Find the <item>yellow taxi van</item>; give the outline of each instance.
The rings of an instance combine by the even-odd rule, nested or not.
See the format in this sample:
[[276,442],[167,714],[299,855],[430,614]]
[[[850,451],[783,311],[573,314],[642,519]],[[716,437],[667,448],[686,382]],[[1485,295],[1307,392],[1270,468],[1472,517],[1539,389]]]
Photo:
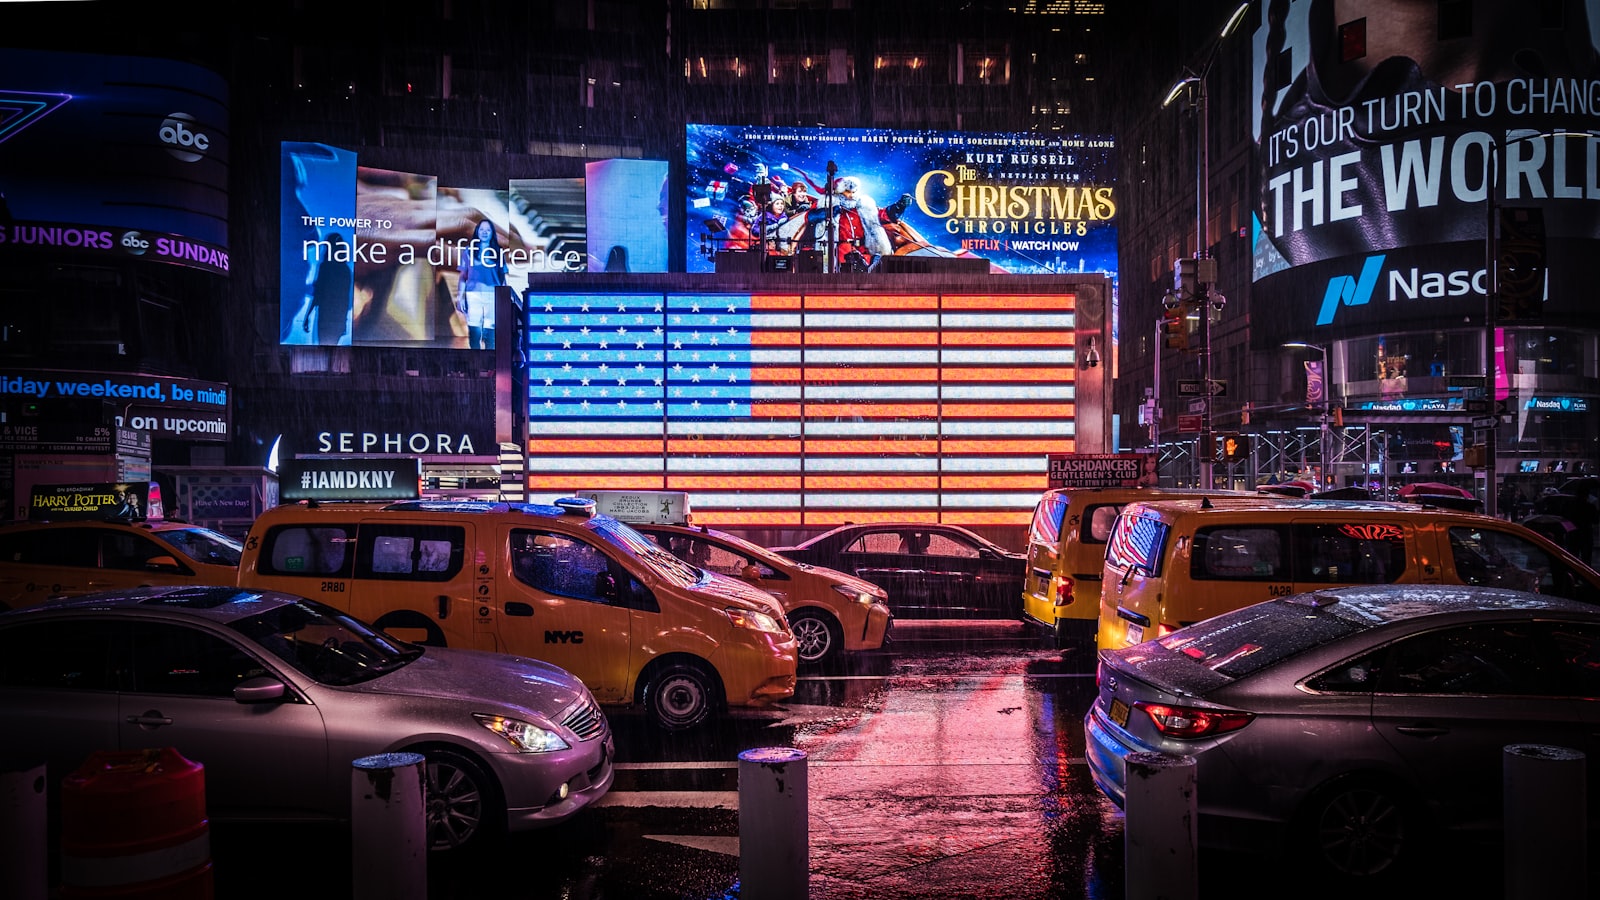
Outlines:
[[1067,487],[1047,489],[1035,504],[1028,533],[1027,574],[1023,588],[1022,603],[1024,618],[1050,635],[1056,648],[1067,652],[1069,661],[1077,660],[1090,670],[1094,667],[1102,575],[1106,544],[1118,514],[1130,503],[1203,496],[1259,496],[1253,493],[1134,485],[1114,487]]
[[98,484],[37,485],[31,490],[28,521],[0,526],[0,610],[31,606],[50,598],[75,596],[100,591],[163,585],[234,585],[242,546],[233,538],[200,526],[164,518],[159,484],[152,482]]
[[1400,583],[1482,585],[1531,591],[1600,604],[1600,575],[1553,542],[1525,527],[1481,514],[1408,503],[1302,499],[1246,500],[1203,498],[1129,504],[1116,519],[1106,550],[1099,613],[1098,648],[1113,649],[1160,637],[1182,626],[1268,599],[1339,585]]
[[263,511],[246,537],[238,576],[239,586],[290,592],[321,600],[371,622],[396,637],[430,645],[460,647],[527,656],[553,663],[581,678],[602,705],[639,707],[663,730],[687,729],[731,708],[765,708],[794,693],[797,663],[795,639],[775,598],[741,581],[688,565],[615,518],[594,513],[594,501],[568,497],[553,504],[423,500],[330,502],[308,499]]
[[595,500],[599,511],[625,522],[670,552],[693,565],[740,579],[773,595],[784,608],[796,640],[800,664],[823,666],[837,661],[844,654],[882,649],[893,622],[886,591],[878,585],[834,569],[794,561],[739,536],[692,523],[691,501],[686,491],[578,491],[577,496]]

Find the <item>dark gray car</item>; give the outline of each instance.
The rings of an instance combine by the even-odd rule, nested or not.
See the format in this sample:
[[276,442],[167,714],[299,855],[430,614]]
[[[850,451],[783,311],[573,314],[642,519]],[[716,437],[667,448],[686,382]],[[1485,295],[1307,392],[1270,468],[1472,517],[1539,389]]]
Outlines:
[[435,851],[460,848],[494,833],[560,823],[603,795],[613,782],[613,740],[607,720],[582,682],[560,668],[528,658],[465,650],[424,647],[397,641],[326,605],[292,595],[218,587],[168,587],[97,594],[0,615],[0,705],[8,714],[0,734],[0,757],[46,760],[52,785],[97,751],[171,747],[204,767],[207,813],[214,820],[348,820],[354,760],[380,753],[411,751],[425,755],[428,842]]
[[1026,558],[958,525],[900,522],[877,522],[839,526],[794,546],[771,548],[774,552],[798,562],[835,569],[876,584],[886,591],[891,612],[898,619],[1021,619]]
[[1099,694],[1086,717],[1086,753],[1095,783],[1120,807],[1125,799],[1127,756],[1137,751],[1194,757],[1201,844],[1239,849],[1286,849],[1326,875],[1370,884],[1404,869],[1435,829],[1491,837],[1501,826],[1504,748],[1515,743],[1565,747],[1586,753],[1592,811],[1600,769],[1600,608],[1560,598],[1503,589],[1429,585],[1388,585],[1331,589],[1260,603],[1187,626],[1155,641],[1100,653]]

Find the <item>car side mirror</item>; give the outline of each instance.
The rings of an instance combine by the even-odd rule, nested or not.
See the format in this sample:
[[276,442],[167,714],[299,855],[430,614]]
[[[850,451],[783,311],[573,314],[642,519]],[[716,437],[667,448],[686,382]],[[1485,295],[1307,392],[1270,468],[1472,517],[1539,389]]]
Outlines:
[[283,699],[287,689],[282,681],[270,675],[261,675],[244,680],[234,688],[233,695],[236,702],[248,704],[279,701]]
[[150,558],[145,561],[144,567],[150,570],[169,571],[178,570],[181,566],[175,557],[168,555],[159,555]]

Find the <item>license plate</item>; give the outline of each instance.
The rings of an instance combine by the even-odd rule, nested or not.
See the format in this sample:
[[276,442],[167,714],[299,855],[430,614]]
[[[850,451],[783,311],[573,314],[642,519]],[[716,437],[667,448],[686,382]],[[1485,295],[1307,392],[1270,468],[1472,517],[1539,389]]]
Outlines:
[[1112,721],[1119,727],[1126,727],[1129,715],[1129,707],[1124,701],[1117,699],[1113,699],[1110,705],[1109,714]]
[[1126,624],[1125,637],[1125,645],[1131,645],[1139,643],[1143,641],[1143,626],[1133,623]]

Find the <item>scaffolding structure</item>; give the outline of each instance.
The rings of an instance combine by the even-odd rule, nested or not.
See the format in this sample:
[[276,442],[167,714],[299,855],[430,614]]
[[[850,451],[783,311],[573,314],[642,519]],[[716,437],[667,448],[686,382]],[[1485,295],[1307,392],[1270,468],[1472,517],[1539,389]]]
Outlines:
[[[1330,459],[1323,463],[1319,428],[1302,427],[1239,432],[1250,437],[1250,452],[1246,460],[1234,463],[1216,460],[1215,486],[1246,490],[1297,479],[1307,480],[1326,488],[1378,485],[1386,495],[1390,486],[1386,431],[1361,424],[1330,429]],[[1195,458],[1196,441],[1176,439],[1158,445],[1158,472],[1163,486],[1194,487],[1200,485],[1200,461]]]

